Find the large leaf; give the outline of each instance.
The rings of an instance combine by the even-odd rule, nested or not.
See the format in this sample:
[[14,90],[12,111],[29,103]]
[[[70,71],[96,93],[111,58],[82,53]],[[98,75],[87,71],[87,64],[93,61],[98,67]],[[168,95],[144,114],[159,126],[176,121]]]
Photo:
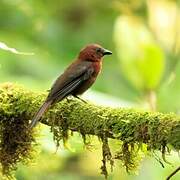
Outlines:
[[162,51],[153,39],[150,33],[142,23],[141,21],[136,18],[132,17],[124,16],[120,16],[117,20],[115,24],[115,30],[114,35],[115,43],[117,48],[117,52],[121,67],[121,70],[126,78],[128,79],[130,83],[139,90],[155,89],[159,83],[161,79],[163,73],[164,67],[164,56]]

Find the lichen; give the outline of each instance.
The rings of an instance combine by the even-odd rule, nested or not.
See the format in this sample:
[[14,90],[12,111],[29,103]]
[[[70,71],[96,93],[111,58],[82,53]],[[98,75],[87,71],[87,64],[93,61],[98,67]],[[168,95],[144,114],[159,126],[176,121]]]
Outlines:
[[[85,145],[88,145],[87,140],[87,136],[98,136],[102,144],[102,164],[101,171],[107,178],[108,172],[106,168],[108,162],[112,167],[116,159],[120,160],[128,172],[136,170],[142,158],[142,152],[148,152],[152,154],[157,151],[162,152],[162,160],[169,162],[166,159],[166,155],[171,150],[180,151],[180,117],[174,114],[167,114],[148,112],[141,110],[118,108],[114,108],[98,106],[90,103],[85,103],[76,99],[72,98],[68,100],[64,100],[54,106],[42,117],[41,122],[50,126],[57,146],[57,148],[62,140],[65,146],[71,132],[75,131],[80,133],[83,139]],[[36,132],[36,128],[31,131],[27,128],[30,121],[45,98],[46,94],[40,93],[40,94],[31,92],[20,86],[13,84],[0,85],[0,160],[2,168],[2,172],[7,176],[11,175],[11,172],[16,169],[19,162],[27,162],[31,160],[33,155],[36,144],[35,137],[37,136]],[[111,138],[119,142],[119,146],[112,152],[113,147],[110,146],[108,140]]]

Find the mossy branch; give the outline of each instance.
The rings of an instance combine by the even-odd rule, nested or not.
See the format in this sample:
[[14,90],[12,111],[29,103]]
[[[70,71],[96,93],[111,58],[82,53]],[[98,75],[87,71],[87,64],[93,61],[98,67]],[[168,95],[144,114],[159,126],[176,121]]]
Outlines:
[[[126,167],[127,171],[134,169],[135,165],[135,161],[134,160],[137,155],[137,151],[142,145],[146,147],[146,150],[151,151],[157,150],[162,152],[164,161],[166,152],[172,149],[176,151],[180,151],[180,117],[174,114],[167,114],[151,112],[140,110],[120,108],[114,108],[99,106],[89,103],[84,103],[77,99],[73,98],[69,100],[64,100],[53,107],[45,114],[41,120],[42,123],[50,126],[54,134],[54,138],[57,143],[57,145],[62,138],[65,141],[68,137],[68,130],[80,132],[85,141],[86,135],[94,135],[98,137],[102,140],[103,154],[103,160],[102,173],[107,176],[107,171],[105,165],[108,160],[113,166],[113,159],[120,159]],[[47,95],[46,93],[35,93],[25,89],[23,87],[13,84],[1,84],[0,89],[0,161],[5,174],[16,167],[16,163],[30,158],[32,147],[35,141],[33,131],[29,131],[28,126],[29,122],[32,118]],[[112,156],[108,143],[108,138],[117,139],[121,145],[114,158]]]

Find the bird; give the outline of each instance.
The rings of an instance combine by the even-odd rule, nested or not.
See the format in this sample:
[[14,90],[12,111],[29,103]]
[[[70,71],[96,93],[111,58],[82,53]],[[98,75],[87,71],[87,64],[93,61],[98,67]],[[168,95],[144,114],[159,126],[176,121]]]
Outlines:
[[88,88],[90,88],[95,81],[102,68],[102,60],[105,55],[110,55],[113,53],[112,52],[104,48],[98,44],[90,44],[86,46],[80,51],[80,52],[78,56],[65,70],[56,80],[53,84],[46,99],[37,112],[30,123],[29,127],[32,129],[42,117],[45,112],[53,105],[68,97],[69,96],[73,96],[79,99],[79,95],[83,94]]

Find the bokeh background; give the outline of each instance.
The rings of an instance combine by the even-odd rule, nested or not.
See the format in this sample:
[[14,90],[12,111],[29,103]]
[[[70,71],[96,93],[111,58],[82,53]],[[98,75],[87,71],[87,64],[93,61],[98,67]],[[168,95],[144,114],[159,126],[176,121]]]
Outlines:
[[[172,112],[179,114],[180,110],[180,55],[180,1],[170,0],[69,0],[0,0],[0,82],[15,82],[21,84],[34,91],[45,91],[49,89],[52,83],[68,64],[74,59],[81,48],[89,43],[98,43],[108,49],[113,50],[113,56],[105,58],[102,72],[94,86],[82,98],[89,99],[95,103],[116,107],[134,107],[163,112],[167,113]],[[57,153],[53,138],[47,127],[42,127],[41,135],[38,140],[40,144],[38,157],[31,164],[26,166],[20,164],[16,176],[17,180],[99,180],[104,178],[100,175],[101,155],[101,151],[100,142],[94,138],[92,144],[91,151],[84,148],[81,137],[76,133],[69,141],[70,146],[69,150],[65,149],[61,146]],[[151,180],[161,179],[165,179],[180,163],[177,153],[173,152],[167,158],[172,164],[165,164],[165,168],[162,168],[159,162],[150,156],[144,158],[138,171],[134,174],[127,174],[121,165],[117,163],[109,178],[113,180],[139,180],[147,178]],[[13,53],[4,49],[2,43],[23,52],[34,53],[34,55],[26,55]],[[180,173],[172,178],[176,180],[180,179]]]

